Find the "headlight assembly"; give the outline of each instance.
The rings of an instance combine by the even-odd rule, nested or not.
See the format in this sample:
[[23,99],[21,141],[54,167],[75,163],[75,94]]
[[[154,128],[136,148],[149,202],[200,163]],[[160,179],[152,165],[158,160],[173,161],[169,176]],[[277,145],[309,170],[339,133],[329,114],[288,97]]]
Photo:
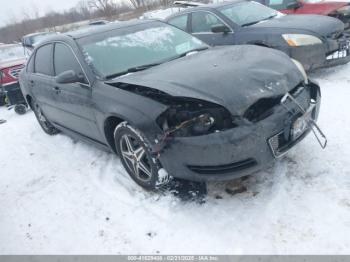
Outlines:
[[306,46],[311,45],[322,44],[322,40],[317,37],[311,35],[301,34],[283,34],[282,36],[289,46],[295,46],[293,47],[302,46]]
[[308,77],[306,72],[302,64],[298,61],[294,59],[291,59],[294,63],[302,75],[303,75],[304,81],[307,85],[308,82]]

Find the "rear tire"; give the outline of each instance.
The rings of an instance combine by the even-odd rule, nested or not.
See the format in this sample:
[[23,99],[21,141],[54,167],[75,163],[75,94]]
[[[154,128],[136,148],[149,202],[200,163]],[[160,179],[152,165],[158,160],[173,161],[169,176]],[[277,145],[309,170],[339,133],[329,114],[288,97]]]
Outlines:
[[39,106],[33,98],[32,103],[32,108],[37,119],[44,132],[49,135],[55,135],[57,134],[61,132],[51,124],[47,119]]
[[153,191],[163,186],[169,182],[169,176],[165,170],[161,168],[160,162],[152,154],[150,148],[149,143],[142,133],[130,126],[126,121],[117,126],[114,132],[114,138],[117,152],[125,169],[133,180],[140,186],[146,190]]

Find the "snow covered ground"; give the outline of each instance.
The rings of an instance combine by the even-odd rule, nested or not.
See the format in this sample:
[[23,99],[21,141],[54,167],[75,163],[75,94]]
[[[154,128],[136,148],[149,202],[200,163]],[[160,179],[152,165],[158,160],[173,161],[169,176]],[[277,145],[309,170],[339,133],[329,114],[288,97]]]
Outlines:
[[42,132],[31,111],[21,117],[12,112],[0,107],[0,117],[8,120],[0,127],[0,254],[126,254],[130,253],[165,254],[201,253],[220,254],[302,254],[309,253],[328,254],[333,253],[350,254],[350,65],[320,71],[314,77],[321,83],[323,98],[319,123],[328,137],[329,145],[325,151],[321,150],[313,136],[309,136],[271,169],[257,174],[242,182],[247,191],[233,196],[225,192],[226,183],[210,183],[208,200],[202,205],[191,202],[183,202],[171,195],[162,197],[145,192],[129,179],[116,156],[100,151],[92,146],[75,141],[64,135],[50,137]]

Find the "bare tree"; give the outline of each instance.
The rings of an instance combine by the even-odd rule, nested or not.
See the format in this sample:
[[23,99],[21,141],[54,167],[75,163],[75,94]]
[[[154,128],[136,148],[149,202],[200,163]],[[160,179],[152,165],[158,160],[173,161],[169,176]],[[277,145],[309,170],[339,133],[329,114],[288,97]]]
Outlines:
[[98,10],[103,16],[108,17],[114,16],[117,10],[117,6],[116,3],[112,0],[89,0],[88,3],[89,7],[93,9]]
[[77,6],[77,10],[80,14],[81,15],[85,18],[90,18],[91,14],[88,2],[86,1],[88,0],[82,0],[78,2]]
[[130,2],[135,9],[137,9],[144,6],[144,1],[142,0],[130,0]]

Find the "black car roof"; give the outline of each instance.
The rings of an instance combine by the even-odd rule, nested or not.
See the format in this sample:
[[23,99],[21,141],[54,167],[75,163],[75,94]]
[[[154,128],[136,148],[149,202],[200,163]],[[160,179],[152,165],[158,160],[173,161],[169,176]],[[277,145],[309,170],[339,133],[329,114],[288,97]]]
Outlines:
[[215,3],[203,5],[195,7],[190,7],[185,9],[170,16],[165,19],[166,20],[170,19],[170,18],[178,16],[180,14],[191,12],[195,10],[204,10],[217,9],[221,7],[237,3],[242,2],[247,2],[251,0],[233,0],[231,1],[224,1],[219,3]]
[[133,19],[135,20],[116,22],[114,22],[103,25],[94,26],[90,26],[85,28],[72,31],[63,34],[76,39],[78,39],[83,38],[87,36],[91,36],[91,35],[110,31],[112,30],[124,28],[141,24],[143,24],[156,21],[157,20],[139,20]]

